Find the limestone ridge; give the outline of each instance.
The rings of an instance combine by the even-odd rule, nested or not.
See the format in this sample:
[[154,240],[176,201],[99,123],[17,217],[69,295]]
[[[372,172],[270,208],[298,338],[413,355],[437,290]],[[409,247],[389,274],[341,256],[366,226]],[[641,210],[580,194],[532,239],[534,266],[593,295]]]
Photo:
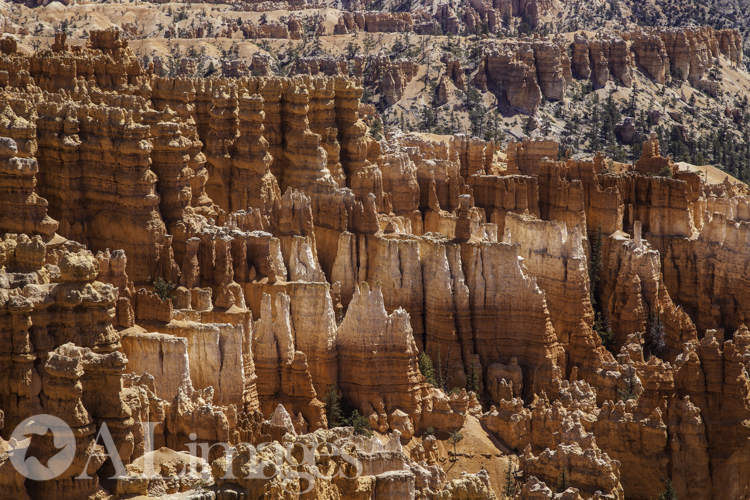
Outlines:
[[495,89],[507,99],[507,105],[529,115],[537,109],[543,95],[547,100],[558,101],[564,99],[566,89],[574,78],[590,80],[595,88],[605,87],[608,81],[613,80],[626,87],[631,87],[633,72],[637,65],[644,68],[651,79],[663,84],[668,75],[688,82],[692,85],[707,92],[712,93],[712,82],[705,77],[719,54],[726,56],[731,64],[738,65],[742,62],[741,37],[736,30],[715,30],[709,27],[690,28],[653,28],[631,31],[602,31],[590,36],[585,33],[575,34],[572,43],[562,36],[541,38],[522,37],[508,41],[484,41],[481,45],[481,57],[479,70],[474,77],[474,83],[482,90]]

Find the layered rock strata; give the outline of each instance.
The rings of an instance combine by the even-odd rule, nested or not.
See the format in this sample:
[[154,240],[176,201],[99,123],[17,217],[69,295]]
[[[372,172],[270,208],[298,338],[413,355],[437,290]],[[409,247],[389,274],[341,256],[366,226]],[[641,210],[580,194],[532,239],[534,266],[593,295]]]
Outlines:
[[[712,186],[663,157],[652,137],[632,172],[605,174],[603,157],[558,161],[559,145],[547,140],[509,144],[505,171],[497,161],[496,144],[458,134],[445,141],[392,130],[375,142],[359,115],[362,86],[346,76],[247,77],[200,79],[162,79],[130,65],[132,53],[118,34],[93,32],[89,49],[71,49],[60,35],[51,51],[27,57],[5,48],[0,71],[8,72],[0,118],[0,183],[3,238],[0,243],[1,404],[6,438],[22,419],[42,413],[58,414],[78,432],[77,445],[88,450],[106,422],[129,474],[111,482],[112,459],[89,464],[92,480],[74,485],[69,475],[47,484],[22,484],[14,474],[1,476],[11,491],[47,498],[90,497],[101,487],[119,495],[145,494],[161,488],[171,473],[165,457],[158,477],[142,478],[145,457],[164,457],[197,442],[229,444],[237,454],[214,447],[190,476],[164,486],[169,491],[192,487],[198,473],[238,496],[282,492],[283,480],[225,478],[229,466],[247,470],[252,459],[240,443],[334,444],[356,449],[364,473],[356,480],[321,478],[314,495],[388,497],[493,498],[487,474],[468,474],[447,482],[440,466],[438,439],[424,434],[432,426],[438,436],[476,424],[475,415],[519,457],[522,495],[548,499],[563,467],[570,472],[569,497],[654,498],[671,478],[681,498],[739,498],[747,491],[747,324],[747,188],[728,182]],[[614,77],[626,85],[633,64],[641,64],[656,78],[673,57],[694,83],[720,53],[738,59],[733,33],[693,29],[574,39],[570,62],[562,40],[526,39],[514,44],[483,43],[477,81],[505,93],[510,105],[531,111],[542,97],[562,96],[573,75],[604,85]],[[324,400],[335,389],[382,435],[391,433],[386,445],[331,425]],[[291,488],[303,489],[296,473],[347,465],[318,453],[312,463],[287,465]],[[461,14],[465,23],[489,23],[490,4],[475,2]],[[378,75],[407,78],[409,64],[376,58]],[[419,367],[424,352],[438,367],[441,387],[429,386]],[[29,446],[44,459],[52,449],[48,436],[36,436]],[[463,70],[446,56],[447,79],[459,83]],[[446,4],[435,11],[451,29],[451,9]],[[601,258],[602,271],[592,281],[587,264]],[[150,436],[140,423],[159,422]]]

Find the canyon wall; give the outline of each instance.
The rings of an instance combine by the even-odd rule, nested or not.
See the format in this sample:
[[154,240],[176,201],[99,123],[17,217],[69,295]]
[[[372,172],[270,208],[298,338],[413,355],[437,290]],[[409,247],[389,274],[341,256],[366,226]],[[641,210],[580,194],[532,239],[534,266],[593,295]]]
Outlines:
[[505,99],[510,110],[514,109],[525,114],[533,114],[543,98],[555,101],[562,100],[573,78],[591,81],[594,88],[605,87],[610,80],[623,87],[631,87],[635,68],[643,68],[649,77],[659,83],[665,83],[667,78],[686,80],[698,89],[710,89],[707,71],[714,66],[719,56],[726,57],[731,65],[737,65],[742,62],[740,34],[732,30],[715,30],[709,27],[690,28],[650,28],[646,30],[599,32],[590,37],[584,32],[574,34],[572,42],[563,37],[525,38],[509,41],[483,41],[480,46],[481,56],[478,70],[474,77],[474,83],[483,91],[492,90]]
[[[410,456],[432,456],[428,428],[445,435],[479,420],[516,455],[523,471],[519,491],[546,493],[564,466],[579,497],[651,498],[671,479],[682,497],[717,500],[747,495],[748,362],[747,248],[748,192],[744,184],[709,184],[661,156],[656,138],[649,138],[633,171],[605,174],[603,157],[558,161],[558,143],[536,140],[509,144],[503,171],[495,143],[459,134],[446,140],[393,130],[376,142],[358,113],[363,87],[345,75],[190,79],[157,77],[142,68],[116,31],[93,32],[88,48],[69,48],[60,35],[53,50],[25,56],[10,50],[0,58],[0,104],[0,316],[2,439],[24,418],[42,413],[58,415],[78,432],[76,445],[85,451],[105,421],[133,478],[147,454],[163,446],[179,451],[196,439],[232,444],[313,440],[357,447],[366,472],[357,480],[323,480],[319,486],[376,498],[439,495],[459,499],[470,483],[480,499],[495,497],[483,472],[448,481],[437,461],[408,458],[401,440],[422,439]],[[633,63],[631,47],[656,43],[655,31],[632,40],[625,36],[575,38],[571,62],[561,41],[528,40],[514,45],[483,43],[482,63],[487,85],[505,92],[511,105],[531,112],[543,96],[562,96],[574,75],[602,84],[613,76],[626,85]],[[149,482],[105,482],[113,461],[100,461],[96,478],[77,484],[69,473],[50,483],[23,485],[13,473],[7,479],[13,490],[38,498],[90,497],[100,488],[142,494]],[[229,466],[247,467],[241,458],[214,448],[205,458],[218,485],[243,494],[279,487],[281,479],[252,481],[222,478]],[[389,442],[385,445],[337,426],[326,403],[335,392]],[[654,70],[678,57],[680,42],[664,34],[664,51],[643,48],[638,63]],[[378,62],[378,75],[393,79],[393,100],[408,84],[409,62]],[[733,57],[731,35],[695,31],[700,43]],[[36,436],[29,448],[43,458],[53,450],[48,436]],[[706,60],[690,54],[686,78],[697,81]],[[428,356],[441,379],[428,381],[421,371]],[[144,434],[140,422],[159,421],[153,437]],[[457,86],[463,70],[445,58]],[[673,177],[656,176],[666,165]]]

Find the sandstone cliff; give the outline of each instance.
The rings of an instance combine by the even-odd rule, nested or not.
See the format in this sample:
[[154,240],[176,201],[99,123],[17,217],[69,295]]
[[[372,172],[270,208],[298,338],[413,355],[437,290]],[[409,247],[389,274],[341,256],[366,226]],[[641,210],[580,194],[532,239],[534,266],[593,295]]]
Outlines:
[[[36,498],[92,497],[100,487],[121,495],[154,492],[167,476],[139,479],[145,457],[166,457],[196,441],[234,445],[237,456],[213,447],[200,468],[217,486],[244,496],[283,491],[281,479],[223,478],[229,467],[248,468],[250,452],[239,443],[336,444],[354,450],[363,467],[359,479],[321,479],[308,498],[494,498],[489,471],[448,478],[436,456],[450,457],[445,437],[478,416],[521,465],[520,497],[550,498],[561,468],[571,472],[565,498],[652,498],[670,478],[683,498],[741,498],[747,491],[748,350],[747,253],[748,191],[741,184],[709,184],[661,155],[656,137],[649,137],[633,170],[608,174],[603,156],[569,159],[551,139],[510,142],[503,171],[497,143],[459,134],[443,138],[391,130],[377,142],[359,116],[363,86],[355,79],[325,68],[292,77],[172,78],[155,76],[142,68],[119,33],[93,32],[88,48],[73,48],[59,35],[52,50],[26,56],[4,47],[0,128],[0,330],[4,379],[0,387],[4,439],[25,418],[42,413],[58,415],[75,429],[82,453],[95,446],[94,437],[106,421],[129,475],[99,483],[113,468],[111,460],[89,464],[90,481],[71,481],[86,465],[80,462],[52,483],[24,485],[14,473],[0,476],[10,491]],[[634,63],[645,67],[654,79],[674,77],[673,64],[696,86],[718,53],[739,58],[733,32],[656,30],[573,39],[570,58],[561,38],[482,42],[475,81],[503,94],[511,106],[530,113],[542,99],[561,99],[574,76],[602,85],[614,77],[627,87]],[[416,73],[415,63],[376,56],[369,60],[388,100],[396,102]],[[354,435],[350,428],[332,428],[324,400],[335,390],[388,441]],[[339,30],[386,31],[388,23],[420,26],[408,17],[368,13],[338,22]],[[475,3],[461,15],[475,23],[489,22],[493,9],[533,12],[536,7]],[[344,463],[315,453],[313,463],[284,465],[294,490],[304,488],[291,466],[331,472]],[[458,88],[466,74],[456,59],[445,56],[446,79]],[[42,459],[53,450],[48,436],[36,436],[29,448]],[[440,378],[431,385],[419,369],[429,356]],[[168,488],[192,488],[199,470]],[[151,436],[139,424],[159,422]],[[597,275],[588,270],[596,259],[602,264]]]

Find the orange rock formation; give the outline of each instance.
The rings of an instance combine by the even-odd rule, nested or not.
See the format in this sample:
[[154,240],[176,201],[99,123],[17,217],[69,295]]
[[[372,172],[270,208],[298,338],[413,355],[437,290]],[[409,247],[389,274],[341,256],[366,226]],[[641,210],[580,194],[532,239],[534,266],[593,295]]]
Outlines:
[[[110,482],[113,460],[77,461],[53,482],[24,482],[0,456],[0,485],[22,498],[87,498],[102,494],[146,494],[163,483],[176,452],[197,441],[233,445],[235,454],[214,446],[200,468],[221,489],[250,497],[269,491],[284,499],[282,478],[231,478],[224,473],[251,467],[249,444],[275,443],[257,455],[266,460],[285,443],[329,443],[355,451],[363,467],[360,478],[322,478],[309,498],[496,498],[485,471],[446,480],[429,427],[441,433],[457,430],[475,418],[519,455],[523,498],[548,498],[562,467],[570,472],[567,498],[653,498],[671,478],[681,498],[741,498],[750,491],[748,460],[750,305],[746,291],[748,189],[729,183],[710,185],[661,156],[655,138],[647,141],[634,172],[604,173],[604,157],[558,161],[558,144],[546,140],[509,144],[505,171],[497,162],[495,143],[460,135],[442,141],[396,131],[375,142],[358,113],[362,87],[346,75],[191,79],[158,77],[144,70],[115,30],[91,33],[89,48],[69,47],[61,35],[52,50],[25,56],[3,48],[0,99],[0,380],[3,450],[20,443],[6,440],[20,421],[43,412],[58,416],[76,431],[76,446],[84,457],[106,422],[128,474]],[[571,60],[558,42],[528,40],[514,46],[483,44],[480,79],[507,92],[511,105],[531,111],[542,97],[561,95],[573,74],[602,84],[613,75],[626,84],[634,57],[658,80],[666,58],[697,83],[713,49],[738,57],[733,33],[688,29],[619,37],[575,38]],[[333,428],[324,402],[333,387],[388,441],[356,435],[351,428]],[[413,74],[408,62],[381,61],[374,72],[394,85],[383,93],[395,100]],[[444,386],[432,387],[419,370],[421,352],[436,360]],[[53,448],[48,435],[31,438],[28,452],[47,459]],[[347,467],[341,458],[318,453],[305,468]],[[161,459],[161,479],[142,480],[145,457]],[[588,271],[596,241],[601,247],[602,270],[593,282]],[[346,30],[394,22],[368,13]],[[463,70],[446,57],[450,81],[460,84]],[[603,323],[614,333],[610,352],[602,343]],[[288,488],[305,488],[291,464]],[[176,490],[193,484],[188,476],[169,487]],[[487,15],[489,8],[474,1],[476,15]],[[151,436],[140,423],[158,422]],[[91,479],[73,480],[86,467]],[[157,278],[176,285],[165,292]]]

